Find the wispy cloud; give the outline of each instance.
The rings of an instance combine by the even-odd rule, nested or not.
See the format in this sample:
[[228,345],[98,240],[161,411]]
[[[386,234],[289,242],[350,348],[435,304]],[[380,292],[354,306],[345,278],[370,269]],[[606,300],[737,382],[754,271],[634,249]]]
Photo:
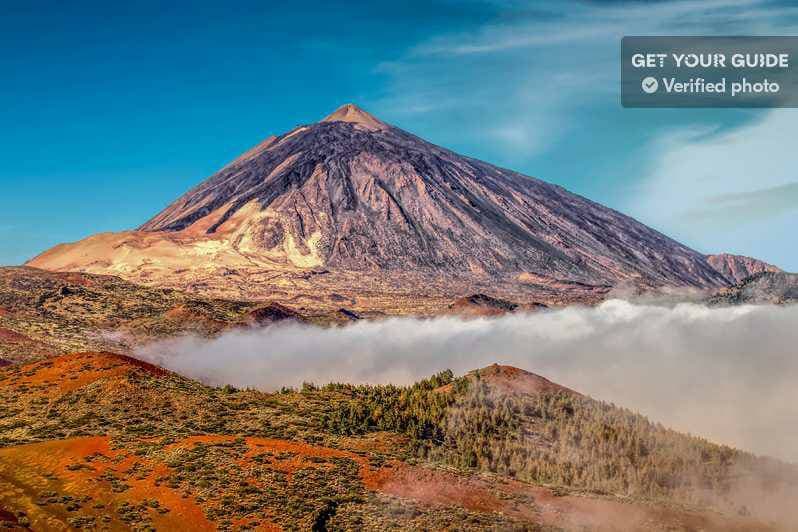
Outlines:
[[798,211],[798,181],[786,185],[754,190],[749,192],[729,194],[723,194],[707,198],[707,204],[702,207],[688,212],[689,219],[702,222],[711,221],[717,221],[726,224],[734,220],[746,222],[772,218],[793,211]]
[[707,251],[743,250],[792,270],[795,251],[785,244],[798,224],[798,183],[794,169],[794,140],[798,134],[798,111],[791,109],[774,109],[761,119],[730,130],[700,125],[690,126],[661,134],[650,145],[651,165],[645,180],[628,201],[627,210],[663,230]]
[[758,452],[798,461],[798,391],[794,384],[798,361],[789,346],[798,345],[798,307],[750,307],[713,308],[687,303],[665,306],[611,300],[595,308],[572,308],[534,314],[511,315],[495,319],[464,320],[452,317],[423,320],[397,319],[358,323],[342,328],[319,328],[295,324],[229,332],[214,340],[191,338],[166,341],[139,350],[138,356],[184,374],[215,384],[227,383],[273,390],[284,385],[298,385],[304,380],[319,383],[334,381],[407,384],[448,367],[459,374],[497,362],[524,368],[592,396],[638,410],[670,426]]
[[[798,254],[783,245],[796,223],[792,188],[776,189],[795,183],[790,144],[798,133],[796,117],[789,110],[704,112],[700,111],[624,110],[619,106],[619,47],[623,35],[789,35],[798,32],[798,7],[765,0],[692,0],[672,2],[551,3],[499,2],[500,10],[482,24],[457,32],[438,35],[417,44],[394,61],[381,64],[379,71],[389,79],[386,93],[373,105],[377,113],[449,147],[573,188],[587,182],[601,182],[601,186],[587,185],[590,191],[601,190],[602,200],[705,252],[728,251],[760,256],[787,268],[798,268]],[[591,162],[574,164],[574,153]],[[586,175],[569,175],[571,165]]]
[[515,16],[507,15],[513,21],[500,24],[489,24],[466,33],[436,38],[415,48],[412,52],[422,55],[458,55],[494,53],[522,48],[552,47],[613,39],[622,35],[717,33],[721,31],[751,30],[754,24],[762,34],[782,27],[788,18],[798,15],[798,7],[774,7],[772,3],[760,0],[689,0],[684,1],[653,3],[623,2],[619,5],[572,3],[556,5],[530,10],[526,6],[514,5],[518,12]]
[[500,2],[494,5],[493,18],[480,25],[457,32],[438,35],[419,43],[397,59],[380,65],[378,71],[388,76],[388,92],[374,105],[380,112],[400,121],[410,117],[415,127],[421,122],[424,132],[445,143],[448,138],[460,145],[472,145],[477,153],[484,153],[487,147],[508,162],[519,163],[540,155],[564,140],[569,132],[580,126],[586,105],[594,104],[617,107],[619,84],[618,49],[623,35],[736,34],[788,34],[798,26],[798,7],[778,6],[766,0],[689,0],[673,2],[646,3],[636,2],[610,4],[566,2]]

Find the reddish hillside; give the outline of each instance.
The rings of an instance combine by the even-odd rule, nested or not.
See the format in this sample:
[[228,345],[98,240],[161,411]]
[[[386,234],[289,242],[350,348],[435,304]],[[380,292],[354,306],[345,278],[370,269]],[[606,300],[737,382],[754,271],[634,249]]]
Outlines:
[[122,378],[142,372],[152,376],[166,376],[168,371],[143,361],[128,356],[111,353],[84,352],[59,356],[23,365],[8,367],[5,374],[0,374],[0,387],[24,392],[28,399],[44,396],[52,400],[81,388],[92,385],[107,388],[111,393]]
[[[176,490],[159,484],[156,479],[170,471],[164,465],[112,447],[106,437],[87,437],[72,439],[51,441],[0,449],[0,505],[13,509],[13,513],[24,512],[25,523],[33,530],[56,530],[106,527],[113,530],[131,529],[134,522],[145,522],[159,530],[216,530],[203,514],[194,497],[188,497]],[[125,490],[120,486],[123,478]]]
[[[579,393],[533,373],[511,366],[494,364],[484,368],[471,371],[464,376],[472,382],[480,382],[488,386],[492,391],[500,394],[519,395],[531,395],[564,393],[566,394],[581,397]],[[453,388],[452,383],[436,389],[441,392],[450,392]]]
[[495,484],[496,479],[470,477],[447,471],[397,464],[393,467],[384,469],[372,477],[371,485],[383,492],[400,497],[417,500],[431,506],[459,506],[480,512],[496,512],[522,520],[528,520],[558,530],[580,531],[587,530],[625,532],[649,530],[669,530],[733,532],[776,531],[776,527],[749,519],[724,516],[708,512],[691,511],[682,508],[651,505],[577,495],[565,495],[554,490],[513,480],[505,480]]
[[521,394],[537,394],[564,393],[579,396],[579,393],[551,381],[539,375],[511,366],[494,364],[490,366],[471,372],[466,376],[472,379],[478,378],[493,389],[502,393]]
[[738,283],[756,274],[764,272],[781,272],[782,270],[775,266],[754,258],[738,255],[727,254],[708,255],[707,259],[710,265],[729,279],[732,284]]
[[[136,359],[108,353],[78,353],[0,370],[0,522],[42,531],[82,528],[184,530],[294,529],[435,530],[455,527],[463,530],[564,528],[568,530],[659,530],[754,531],[777,530],[753,519],[694,510],[675,504],[663,504],[538,485],[499,474],[441,467],[433,461],[416,458],[409,462],[410,443],[406,435],[386,430],[346,436],[331,434],[320,421],[334,409],[350,404],[354,398],[343,387],[271,394],[203,386]],[[496,364],[478,371],[482,384],[520,396],[571,391],[534,374]]]

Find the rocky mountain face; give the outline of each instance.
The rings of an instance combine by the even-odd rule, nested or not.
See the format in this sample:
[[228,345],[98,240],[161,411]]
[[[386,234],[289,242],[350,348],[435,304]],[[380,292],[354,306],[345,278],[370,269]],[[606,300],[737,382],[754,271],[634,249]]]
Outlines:
[[710,265],[729,279],[734,284],[738,283],[753,275],[764,272],[778,272],[783,271],[779,268],[760,260],[745,256],[728,254],[722,254],[708,255],[707,259]]
[[518,301],[538,298],[552,303],[553,295],[568,292],[588,300],[617,283],[659,286],[721,287],[729,284],[726,276],[711,265],[703,255],[622,214],[546,182],[453,153],[385,123],[354,106],[348,104],[318,123],[302,126],[280,136],[269,137],[180,198],[135,231],[99,235],[51,249],[28,263],[39,268],[116,274],[134,281],[235,297],[256,298],[277,294],[298,298],[304,304],[318,304],[307,297],[314,292],[326,303],[334,295],[348,301],[368,293],[447,296],[488,291]]
[[709,299],[710,303],[718,305],[757,304],[793,304],[798,303],[798,274],[782,272],[775,272],[765,271],[753,275],[734,286],[721,289]]
[[51,272],[25,267],[0,267],[0,365],[84,350],[109,350],[117,352],[130,352],[137,346],[166,338],[188,335],[203,337],[212,337],[230,330],[254,325],[263,326],[279,321],[288,320],[322,326],[345,323],[353,319],[344,308],[328,313],[299,313],[278,303],[245,302],[207,298],[175,290],[143,287],[115,277],[74,272]]

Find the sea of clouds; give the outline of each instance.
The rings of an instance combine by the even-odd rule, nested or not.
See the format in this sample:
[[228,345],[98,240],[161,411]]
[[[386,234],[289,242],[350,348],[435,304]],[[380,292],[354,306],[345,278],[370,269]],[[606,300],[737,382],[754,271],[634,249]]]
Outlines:
[[282,323],[260,328],[233,330],[211,340],[189,336],[155,343],[138,349],[137,356],[205,383],[272,390],[308,382],[392,383],[408,384],[448,367],[458,374],[494,363],[517,366],[596,398],[636,410],[665,425],[751,451],[798,462],[798,348],[798,306],[745,306],[714,308],[695,303],[658,303],[612,299],[592,308],[574,307],[542,312],[513,314],[495,318],[464,319],[459,317],[401,318],[355,322],[348,326],[324,328],[296,323]]

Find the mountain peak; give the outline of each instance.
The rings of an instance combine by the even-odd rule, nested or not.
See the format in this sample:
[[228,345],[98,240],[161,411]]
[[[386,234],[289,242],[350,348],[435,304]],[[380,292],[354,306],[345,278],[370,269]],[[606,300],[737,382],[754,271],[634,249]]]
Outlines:
[[348,103],[341,106],[331,114],[324,118],[321,122],[346,122],[359,125],[369,130],[375,131],[387,129],[387,125],[372,115],[353,104]]
[[[728,287],[730,280],[707,263],[706,257],[623,215],[551,184],[448,151],[386,124],[350,103],[338,109],[319,124],[301,127],[266,141],[182,196],[134,232],[97,235],[79,243],[59,246],[27,263],[31,266],[54,270],[125,274],[128,279],[177,287],[216,286],[220,295],[273,300],[276,289],[283,290],[287,299],[319,293],[338,310],[351,297],[354,312],[394,303],[381,293],[403,293],[419,309],[429,301],[416,294],[431,294],[448,307],[454,297],[475,293],[464,308],[481,310],[560,302],[567,298],[588,300],[620,282],[644,286]],[[369,287],[374,307],[359,304],[364,285]]]

